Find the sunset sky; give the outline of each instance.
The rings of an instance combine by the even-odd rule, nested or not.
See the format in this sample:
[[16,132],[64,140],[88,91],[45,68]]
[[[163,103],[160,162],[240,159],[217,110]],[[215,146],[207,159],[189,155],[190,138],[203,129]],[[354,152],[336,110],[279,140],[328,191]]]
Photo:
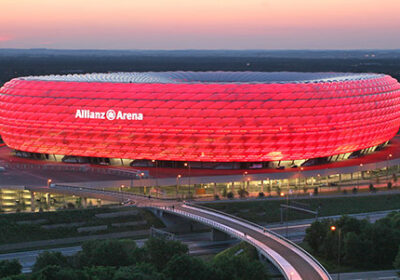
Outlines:
[[142,0],[0,0],[0,48],[61,48],[84,49],[253,49],[347,49],[370,48],[400,48],[400,0]]

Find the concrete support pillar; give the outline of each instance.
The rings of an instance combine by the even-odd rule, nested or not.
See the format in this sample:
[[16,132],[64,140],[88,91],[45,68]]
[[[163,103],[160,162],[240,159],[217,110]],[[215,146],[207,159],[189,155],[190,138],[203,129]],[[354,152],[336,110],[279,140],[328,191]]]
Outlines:
[[215,182],[213,185],[213,191],[214,197],[217,193],[217,185]]
[[49,205],[50,203],[50,193],[46,193],[45,196],[46,204]]
[[232,182],[232,191],[231,189],[232,193],[234,193],[235,188],[235,184],[236,183]]
[[31,211],[34,212],[35,210],[35,192],[31,191],[30,190],[31,200]]
[[231,239],[231,237],[225,233],[220,231],[216,229],[212,229],[211,232],[211,240],[214,241],[223,241]]
[[250,183],[249,181],[246,181],[246,189],[249,193]]

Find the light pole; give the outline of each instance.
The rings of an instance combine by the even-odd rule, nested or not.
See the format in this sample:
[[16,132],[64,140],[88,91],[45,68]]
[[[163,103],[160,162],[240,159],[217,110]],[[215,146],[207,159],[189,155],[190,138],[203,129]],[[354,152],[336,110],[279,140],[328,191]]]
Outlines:
[[189,191],[189,200],[191,197],[191,168],[189,163],[185,162],[184,165],[186,168],[187,166],[189,173],[188,171],[189,175],[188,173],[189,181],[188,179]]
[[357,177],[357,191],[359,188],[359,179],[361,175],[361,171],[362,173],[361,169],[363,166],[363,165],[361,162],[360,164],[359,167],[360,165],[359,173]]
[[123,188],[126,186],[122,184],[120,187],[120,191],[121,195],[122,203],[124,202],[124,197]]
[[337,280],[340,280],[340,269],[341,253],[341,230],[340,228],[336,228],[336,226],[332,225],[330,228],[331,231],[334,232],[337,230],[338,230],[338,271],[337,276],[338,274]]
[[391,160],[392,154],[389,154],[386,161],[387,161],[387,168],[386,166],[387,172],[387,182],[389,182],[389,162],[388,162],[390,158]]
[[[142,171],[140,174],[140,182],[142,185],[143,181],[142,181],[144,174]],[[143,183],[143,193],[145,196],[146,194],[146,188]]]
[[181,176],[179,173],[176,178],[176,198],[178,199],[179,180],[181,177]]
[[243,188],[245,191],[246,187],[246,177],[248,173],[246,170],[243,174]]

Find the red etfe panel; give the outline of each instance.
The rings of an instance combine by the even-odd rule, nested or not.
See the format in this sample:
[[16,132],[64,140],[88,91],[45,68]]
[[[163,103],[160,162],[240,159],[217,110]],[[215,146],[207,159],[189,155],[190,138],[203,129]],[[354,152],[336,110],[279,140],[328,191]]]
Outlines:
[[[153,83],[75,82],[15,79],[5,84],[0,90],[0,134],[7,145],[13,149],[41,153],[83,156],[165,160],[206,161],[256,161],[289,160],[323,157],[350,152],[378,145],[391,139],[398,132],[400,121],[400,84],[389,76],[383,75],[372,79],[327,82],[277,84],[249,83],[179,83],[175,84]],[[77,109],[105,114],[105,118],[91,119],[77,116]],[[143,114],[143,119],[133,119],[127,115],[125,119],[118,118],[118,113]],[[106,113],[112,109],[116,118],[112,120],[107,119]]]

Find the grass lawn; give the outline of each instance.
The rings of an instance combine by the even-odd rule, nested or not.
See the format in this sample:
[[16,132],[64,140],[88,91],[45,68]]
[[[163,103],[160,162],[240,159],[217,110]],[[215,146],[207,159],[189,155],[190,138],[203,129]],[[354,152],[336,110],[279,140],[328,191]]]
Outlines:
[[[393,210],[400,209],[400,194],[391,194],[389,195],[354,196],[335,198],[330,198],[296,199],[290,199],[289,203],[294,202],[305,203],[309,209],[314,210],[320,208],[319,217],[325,216],[349,214],[389,210]],[[255,201],[216,203],[209,203],[203,206],[212,208],[255,222],[271,223],[280,221],[280,204],[286,204],[286,200],[266,200]],[[287,219],[291,220],[312,218],[313,214],[301,213],[290,209]]]
[[[41,240],[64,238],[69,237],[127,231],[141,230],[150,228],[151,226],[162,227],[163,223],[149,211],[143,209],[130,207],[102,207],[100,208],[93,208],[69,210],[62,210],[54,212],[30,213],[22,213],[4,214],[0,215],[0,244],[5,244]],[[95,215],[114,212],[133,211],[137,211],[137,214],[125,216],[101,218]],[[100,225],[107,225],[107,229],[94,232],[78,232],[76,228],[83,227],[99,226]],[[113,223],[122,223],[140,221],[147,221],[147,224],[129,225],[117,227],[112,226]],[[41,226],[60,224],[69,224],[72,223],[78,223],[72,226],[47,229]],[[42,221],[39,223],[20,223],[24,221]]]

